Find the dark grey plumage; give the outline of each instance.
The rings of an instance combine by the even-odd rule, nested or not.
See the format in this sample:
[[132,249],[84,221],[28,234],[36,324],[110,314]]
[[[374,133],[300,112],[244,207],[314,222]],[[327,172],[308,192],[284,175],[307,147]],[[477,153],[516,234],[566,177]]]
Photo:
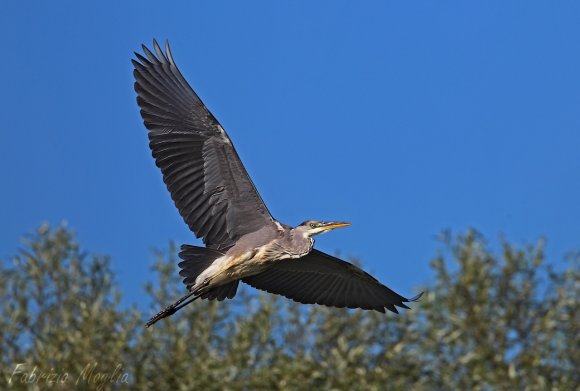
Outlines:
[[210,248],[221,249],[230,247],[243,235],[255,231],[273,220],[241,162],[229,138],[217,120],[207,109],[183,77],[175,64],[168,43],[165,55],[155,41],[154,47],[157,57],[143,45],[146,58],[135,52],[139,61],[133,60],[137,99],[145,125],[149,131],[150,146],[157,165],[162,171],[164,181],[181,215],[191,230]]
[[307,255],[297,259],[290,259],[278,261],[267,270],[259,274],[241,279],[246,284],[271,293],[282,295],[295,301],[305,304],[317,304],[336,307],[360,308],[368,310],[375,310],[384,313],[386,308],[398,314],[396,306],[409,309],[404,303],[418,300],[421,295],[409,299],[402,297],[356,266],[352,264],[314,249]]
[[410,299],[399,295],[356,266],[312,248],[314,235],[347,225],[347,223],[308,221],[294,228],[277,222],[267,209],[238,156],[229,137],[216,119],[207,109],[177,68],[168,44],[163,52],[155,40],[154,53],[143,45],[144,57],[136,52],[137,60],[133,60],[137,100],[146,127],[149,131],[150,148],[173,200],[187,225],[205,244],[206,248],[187,245],[182,246],[180,268],[189,293],[162,311],[148,322],[147,327],[162,318],[170,315],[197,298],[222,300],[234,297],[240,280],[258,289],[281,295],[302,303],[373,310],[398,312],[396,307],[408,308],[404,303],[418,300],[420,295]]

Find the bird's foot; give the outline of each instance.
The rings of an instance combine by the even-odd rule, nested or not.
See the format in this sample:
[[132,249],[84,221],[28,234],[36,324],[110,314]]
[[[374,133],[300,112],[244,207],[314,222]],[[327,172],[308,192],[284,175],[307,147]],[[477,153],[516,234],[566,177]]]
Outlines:
[[147,322],[145,326],[148,328],[155,323],[160,320],[166,317],[170,316],[176,312],[176,306],[177,305],[173,304],[164,309],[158,313]]

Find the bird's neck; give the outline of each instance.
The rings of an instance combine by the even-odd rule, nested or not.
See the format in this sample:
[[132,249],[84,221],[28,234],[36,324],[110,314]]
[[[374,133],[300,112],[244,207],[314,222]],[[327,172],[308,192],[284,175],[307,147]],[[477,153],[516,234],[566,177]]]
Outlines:
[[314,244],[314,239],[305,231],[298,229],[293,229],[291,233],[291,239],[295,244],[303,247],[306,253],[310,251],[312,248]]

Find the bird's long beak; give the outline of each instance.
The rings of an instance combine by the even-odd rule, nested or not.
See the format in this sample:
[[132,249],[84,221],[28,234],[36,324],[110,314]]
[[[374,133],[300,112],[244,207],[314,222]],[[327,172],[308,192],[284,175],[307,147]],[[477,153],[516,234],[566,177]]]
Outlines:
[[338,228],[349,226],[351,225],[351,223],[345,222],[327,222],[329,223],[325,223],[324,227],[325,231],[327,231]]

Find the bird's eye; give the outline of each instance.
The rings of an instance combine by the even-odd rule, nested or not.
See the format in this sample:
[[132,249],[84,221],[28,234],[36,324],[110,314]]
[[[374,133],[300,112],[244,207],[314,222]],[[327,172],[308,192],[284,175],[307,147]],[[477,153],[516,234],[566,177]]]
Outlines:
[[316,228],[317,226],[317,224],[315,223],[310,223],[310,228]]

